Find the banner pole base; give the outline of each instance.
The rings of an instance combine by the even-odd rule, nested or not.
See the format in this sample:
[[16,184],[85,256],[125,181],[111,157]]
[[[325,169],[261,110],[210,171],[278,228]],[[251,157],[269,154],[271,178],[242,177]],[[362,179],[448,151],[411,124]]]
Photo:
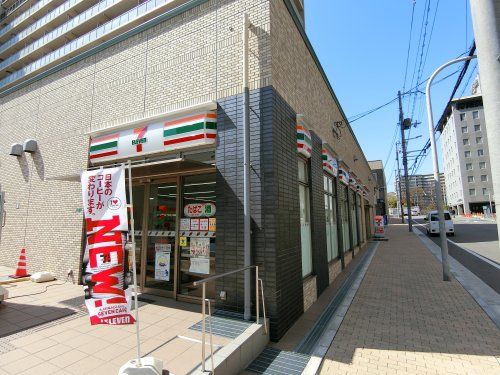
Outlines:
[[[160,375],[165,374],[163,371],[163,362],[157,358],[151,357],[142,357],[139,365],[137,359],[130,360],[120,368],[118,375]],[[166,373],[168,374],[168,370]]]

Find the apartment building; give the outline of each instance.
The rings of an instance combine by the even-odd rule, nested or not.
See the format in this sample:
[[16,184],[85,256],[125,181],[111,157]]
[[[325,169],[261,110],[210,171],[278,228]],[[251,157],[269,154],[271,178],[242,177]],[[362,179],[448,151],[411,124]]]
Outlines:
[[[409,176],[410,197],[412,206],[418,206],[422,213],[437,209],[435,182],[434,184],[434,174],[416,174]],[[440,177],[441,188],[443,199],[443,203],[446,207],[447,202],[446,199],[446,187],[444,174],[440,173],[439,177]],[[402,178],[401,190],[403,197],[403,203],[406,204],[406,188],[404,178]],[[397,175],[396,178],[396,191],[399,191],[399,180]]]
[[[21,248],[26,247],[29,272],[50,271],[64,278],[68,269],[80,272],[84,240],[80,173],[86,169],[118,165],[129,160],[133,164],[132,175],[138,275],[140,290],[180,300],[200,303],[200,290],[192,282],[237,269],[244,265],[243,198],[243,14],[249,17],[248,61],[251,158],[250,184],[252,231],[252,262],[259,265],[271,327],[271,338],[277,340],[335,279],[371,237],[375,203],[373,174],[305,32],[303,0],[223,0],[75,1],[3,1],[0,37],[0,191],[3,226],[0,235],[0,264],[15,267]],[[207,293],[222,310],[243,311],[243,277],[228,277],[208,286]],[[156,279],[155,250],[158,244],[169,249],[169,279]],[[201,238],[210,245],[203,267],[193,267],[190,246]],[[190,204],[209,206],[209,227],[202,226],[189,210]],[[335,132],[336,124],[343,124],[343,132]]]
[[470,96],[454,99],[449,104],[439,124],[442,133],[441,140],[444,169],[448,204],[457,214],[488,213],[492,209],[495,213],[494,195],[491,174],[488,142],[481,94],[477,93]]

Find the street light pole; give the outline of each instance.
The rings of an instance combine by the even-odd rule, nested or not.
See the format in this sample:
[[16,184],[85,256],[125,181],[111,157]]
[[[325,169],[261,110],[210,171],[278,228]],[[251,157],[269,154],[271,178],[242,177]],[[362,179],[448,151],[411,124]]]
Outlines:
[[434,79],[442,70],[451,65],[475,58],[477,56],[466,56],[448,62],[439,67],[431,76],[426,86],[426,102],[428,117],[428,124],[431,147],[433,158],[434,178],[434,182],[436,194],[436,200],[439,222],[443,275],[443,281],[451,281],[451,277],[448,260],[448,245],[446,235],[441,186],[439,175],[439,167],[436,144],[435,135],[430,89]]

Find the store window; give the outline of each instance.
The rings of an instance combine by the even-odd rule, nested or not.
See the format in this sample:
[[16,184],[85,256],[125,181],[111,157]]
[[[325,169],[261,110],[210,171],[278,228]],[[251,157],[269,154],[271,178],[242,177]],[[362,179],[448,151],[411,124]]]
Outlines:
[[358,245],[358,239],[357,235],[358,231],[357,224],[356,216],[357,218],[356,199],[356,193],[353,191],[349,191],[350,197],[351,220],[352,236],[354,242],[353,244],[354,246]]
[[[184,177],[182,188],[182,205],[180,209],[181,218],[179,225],[180,273],[178,293],[185,296],[201,297],[201,288],[193,287],[192,283],[215,274],[216,244],[216,190],[216,177],[214,173]],[[215,295],[215,283],[207,283],[207,296],[212,299]]]
[[299,157],[298,164],[299,197],[300,215],[301,253],[302,261],[302,276],[305,277],[312,273],[312,256],[311,233],[310,206],[309,179],[307,162]]
[[341,206],[340,204],[341,212],[342,227],[343,237],[343,250],[344,252],[348,251],[351,247],[351,241],[349,227],[349,213],[348,194],[349,192],[346,186],[342,188],[343,192],[343,198]]
[[336,186],[335,179],[331,177],[324,175],[324,189],[325,211],[326,230],[327,250],[327,255],[328,261],[338,258],[339,254],[338,247],[337,220],[336,203]]

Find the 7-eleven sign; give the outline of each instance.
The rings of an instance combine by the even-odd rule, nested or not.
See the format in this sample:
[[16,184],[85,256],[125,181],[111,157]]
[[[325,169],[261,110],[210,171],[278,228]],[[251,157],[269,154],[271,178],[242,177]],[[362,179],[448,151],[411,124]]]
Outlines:
[[136,147],[136,152],[139,152],[138,153],[143,151],[143,144],[147,143],[148,140],[145,136],[147,132],[148,128],[148,126],[144,126],[146,127],[135,128],[133,132],[134,134],[135,139],[132,139],[132,145]]

